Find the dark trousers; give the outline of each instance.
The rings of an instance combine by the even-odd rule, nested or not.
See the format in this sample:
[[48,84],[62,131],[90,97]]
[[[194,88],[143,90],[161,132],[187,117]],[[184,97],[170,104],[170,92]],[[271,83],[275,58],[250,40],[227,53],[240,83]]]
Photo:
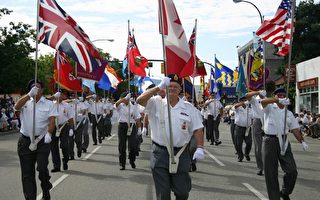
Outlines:
[[208,120],[206,119],[204,119],[203,123],[205,130],[206,138],[208,142],[210,139],[210,133],[208,127]]
[[36,200],[37,194],[36,182],[35,177],[35,167],[37,162],[36,170],[39,172],[39,178],[41,182],[41,187],[44,194],[48,194],[50,189],[52,188],[52,184],[49,182],[50,178],[48,168],[48,159],[50,151],[50,144],[46,144],[43,139],[39,142],[35,151],[30,151],[29,147],[30,143],[30,139],[25,137],[21,136],[18,141],[17,150],[19,157],[21,169],[21,173],[23,189],[24,196],[26,200]]
[[128,126],[128,124],[126,123],[120,122],[118,128],[118,144],[119,158],[119,162],[120,166],[125,166],[126,162],[126,151],[127,141],[128,139],[128,144],[129,158],[130,162],[134,162],[135,161],[138,150],[137,147],[138,143],[136,135],[137,135],[137,129],[135,124],[132,125],[132,131],[130,136],[127,136]]
[[235,148],[235,126],[236,126],[234,122],[236,120],[232,119],[230,121],[230,130],[232,142]]
[[[179,159],[179,163],[177,173],[173,174],[169,174],[169,155],[166,147],[161,147],[153,143],[152,145],[151,162],[151,169],[156,191],[156,196],[157,200],[168,200],[172,199],[170,194],[172,190],[177,200],[184,200],[188,199],[189,193],[191,189],[191,178],[189,172],[191,162],[188,147],[185,150],[181,155]],[[176,149],[174,150],[175,156],[179,150]]]
[[89,132],[88,134],[89,122],[87,118],[85,121],[82,121],[81,126],[80,124],[77,130],[77,133],[78,131],[80,136],[80,133],[82,138],[81,140],[82,144],[81,145],[81,149],[85,149],[85,151],[88,147],[89,143]]
[[101,140],[105,138],[105,133],[104,120],[103,116],[99,115],[98,114],[98,119],[99,121],[97,122],[98,136],[99,141],[101,142]]
[[[56,169],[60,169],[61,165],[61,159],[60,154],[59,147],[62,149],[63,159],[63,163],[68,163],[69,159],[69,129],[68,125],[65,125],[62,129],[58,138],[56,135],[56,131],[58,130],[55,130],[52,136],[51,149],[51,151],[53,166]],[[59,146],[59,141],[60,141],[60,145]]]
[[245,136],[246,130],[247,128],[236,125],[235,130],[235,134],[236,150],[238,154],[238,158],[243,159],[244,155],[243,154],[242,146],[243,142],[244,141],[246,145],[245,148],[245,155],[249,155],[252,147],[252,139],[251,128],[250,128],[248,136]]
[[220,141],[219,140],[219,128],[220,120],[220,116],[219,114],[215,120],[214,119],[213,115],[208,115],[208,126],[210,137],[211,143],[216,142]]
[[264,136],[262,146],[262,154],[264,166],[266,184],[269,198],[271,200],[280,200],[280,193],[278,177],[278,165],[280,161],[281,168],[284,172],[282,190],[283,193],[288,195],[291,194],[294,188],[297,177],[297,170],[296,165],[291,149],[290,142],[288,145],[285,155],[283,156],[280,154],[281,150],[280,151],[279,141],[277,137],[272,137]]
[[262,140],[264,133],[264,132],[262,129],[262,124],[260,119],[255,119],[253,120],[252,129],[252,134],[254,143],[255,151],[255,155],[257,167],[258,170],[263,170],[262,153]]
[[81,145],[82,147],[82,136],[83,126],[82,122],[83,120],[79,122],[77,122],[77,124],[80,123],[80,124],[77,129],[74,129],[74,134],[73,136],[69,136],[69,155],[70,157],[74,157],[74,144],[76,144],[77,151],[81,151],[82,150]]
[[92,137],[94,144],[97,144],[97,123],[96,116],[93,114],[89,113],[89,115],[90,123],[92,124],[91,129]]
[[104,121],[104,130],[105,132],[104,133],[106,137],[111,136],[112,125],[111,122],[110,118],[105,118]]

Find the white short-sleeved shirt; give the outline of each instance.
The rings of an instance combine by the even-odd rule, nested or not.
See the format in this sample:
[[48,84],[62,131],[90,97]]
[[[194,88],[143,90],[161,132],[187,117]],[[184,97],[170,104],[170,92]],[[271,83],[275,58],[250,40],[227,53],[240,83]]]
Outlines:
[[[223,108],[223,107],[220,101],[215,99],[210,103],[208,104],[207,109],[208,115],[212,115],[214,118],[215,120],[217,117],[220,113],[220,109]],[[209,99],[208,101],[210,101]]]
[[249,102],[252,106],[252,110],[253,118],[259,118],[261,121],[262,123],[264,114],[263,112],[263,108],[260,102],[261,102],[261,100],[259,96],[253,96]]
[[209,118],[208,117],[208,112],[207,108],[204,109],[203,107],[201,110],[201,114],[204,118],[205,119]]
[[[57,119],[58,120],[58,124],[61,125],[67,122],[69,119],[74,118],[74,111],[71,106],[71,105],[63,101],[60,103],[59,104],[59,115]],[[57,104],[54,105],[57,106]]]
[[[53,102],[48,100],[43,97],[41,97],[39,101],[36,103],[35,128],[35,136],[40,136],[38,135],[46,134],[48,130],[48,127],[49,117],[54,116],[58,116],[58,113],[56,108]],[[23,107],[20,110],[21,127],[20,132],[24,135],[28,137],[30,137],[33,129],[33,109],[34,101],[31,97],[31,99],[27,101]]]
[[[191,104],[180,99],[179,98],[179,102],[173,107],[171,107],[171,116],[173,140],[173,147],[181,147],[185,144],[189,142],[192,135],[194,131],[198,129],[203,128],[202,120],[200,112]],[[149,123],[151,130],[151,139],[155,142],[161,145],[165,146],[169,140],[169,130],[167,108],[167,100],[159,96],[154,96],[148,100],[145,110],[145,112],[148,116]]]
[[105,102],[103,105],[103,107],[104,113],[109,114],[111,110],[112,111],[114,107],[114,105],[110,102]]
[[[124,103],[120,103],[116,109],[119,114],[119,122],[123,122],[127,123],[128,122],[129,110],[129,106],[125,105]],[[142,117],[141,116],[136,103],[133,105],[130,101],[130,123],[135,123],[135,119],[136,120]]]
[[[276,103],[272,104],[270,104],[266,106],[263,110],[265,114],[264,117],[264,130],[265,134],[272,135],[283,134],[284,129],[284,125],[285,109],[280,109]],[[290,130],[294,129],[299,128],[299,126],[298,122],[291,111],[287,110],[286,131],[286,135]]]
[[102,114],[103,114],[103,104],[104,103],[100,102],[95,103],[94,101],[90,100],[89,99],[88,105],[89,103],[88,110],[89,112],[94,115],[97,114],[97,115]]
[[81,121],[87,114],[88,110],[88,105],[84,102],[79,102],[79,104],[77,104],[77,121]]
[[252,122],[252,116],[253,118],[252,109],[247,106],[244,108],[241,106],[237,107],[239,108],[235,108],[235,124],[242,127],[247,127],[251,126]]

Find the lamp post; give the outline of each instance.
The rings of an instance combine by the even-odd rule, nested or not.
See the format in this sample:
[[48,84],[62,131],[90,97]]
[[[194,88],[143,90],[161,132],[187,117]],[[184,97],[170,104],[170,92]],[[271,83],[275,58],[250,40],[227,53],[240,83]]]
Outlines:
[[255,7],[255,9],[258,11],[260,18],[261,25],[263,22],[263,17],[260,11],[257,6],[253,3],[249,1],[243,0],[233,0],[234,3],[242,3],[240,2],[248,3]]
[[[263,68],[264,68],[263,73],[263,85],[265,90],[266,75],[265,77],[266,71],[266,49],[265,44],[266,44],[264,40],[263,41]],[[243,0],[233,0],[234,3],[240,3],[242,2],[251,4],[258,12],[259,14],[261,25],[263,22],[264,18],[261,13],[257,6],[253,3],[249,1]]]

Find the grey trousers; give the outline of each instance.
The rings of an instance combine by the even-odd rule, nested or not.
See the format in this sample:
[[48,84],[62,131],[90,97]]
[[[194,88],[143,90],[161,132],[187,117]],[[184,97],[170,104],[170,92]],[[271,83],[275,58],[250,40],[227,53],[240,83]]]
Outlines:
[[235,126],[236,126],[234,122],[234,119],[232,119],[230,124],[230,128],[231,138],[234,146],[235,148]]
[[273,137],[265,136],[264,138],[263,136],[262,152],[264,167],[266,184],[268,195],[270,200],[280,200],[280,194],[278,176],[278,161],[281,167],[284,172],[282,190],[283,193],[288,195],[291,194],[294,188],[297,177],[297,172],[296,165],[291,149],[290,142],[288,145],[285,156],[280,155],[280,150],[279,141],[277,137]]
[[260,119],[255,119],[253,120],[252,131],[253,132],[252,134],[254,143],[255,151],[255,155],[257,167],[258,170],[263,170],[262,153],[262,140],[264,133],[264,132],[262,129],[262,124]]
[[219,129],[220,120],[220,116],[219,114],[215,120],[214,119],[213,115],[208,115],[208,119],[207,121],[209,133],[210,135],[211,143],[215,142],[219,142],[219,134],[220,136]]
[[[191,162],[189,153],[188,148],[180,155],[178,169],[176,174],[169,174],[169,155],[166,147],[161,147],[153,143],[152,145],[151,162],[151,168],[154,182],[156,191],[157,200],[171,200],[171,189],[175,195],[177,200],[184,200],[188,199],[189,193],[191,189],[191,179],[189,175],[190,163]],[[175,148],[175,154],[179,151]]]

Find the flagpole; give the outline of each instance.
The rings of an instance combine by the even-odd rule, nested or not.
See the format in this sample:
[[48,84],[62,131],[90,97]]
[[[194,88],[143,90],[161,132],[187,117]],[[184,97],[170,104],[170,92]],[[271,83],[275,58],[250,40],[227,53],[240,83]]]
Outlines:
[[[56,55],[57,55],[56,57],[57,61],[56,59],[57,65],[57,81],[58,83],[57,92],[61,91],[60,90],[60,54],[59,50],[56,49]],[[59,120],[58,122],[59,118],[57,116],[55,122],[56,122],[55,126],[56,124],[56,135],[54,136],[59,137],[60,134],[59,129]],[[59,115],[59,107],[60,101],[59,103],[60,97],[59,97],[56,99],[57,103],[57,112]]]
[[[127,59],[128,63],[127,61],[128,75],[128,91],[130,94],[130,78],[131,80],[130,73],[131,75],[130,68],[130,48],[132,47],[129,47],[129,36],[128,38],[128,45],[127,45],[129,49],[126,51],[128,51],[127,55]],[[127,101],[129,101],[128,106],[128,128],[127,135],[130,135],[131,134],[130,127],[130,116],[131,118],[130,109],[130,99]],[[130,31],[130,20],[128,20],[128,34]],[[133,38],[134,40],[133,34],[133,30],[132,32],[132,44],[134,44]]]
[[[36,43],[35,60],[35,73],[34,80],[35,86],[37,82],[38,64],[38,52],[39,34],[39,16],[40,4],[40,0],[38,0],[37,3],[37,9],[36,26]],[[36,127],[35,129],[36,123],[36,96],[34,96],[33,109],[33,124],[31,136],[30,140],[32,145],[34,145],[35,141],[35,133]]]
[[[291,64],[292,48],[293,38],[294,20],[295,10],[296,4],[296,0],[293,0],[292,3],[291,9],[291,13],[290,36],[290,41],[288,59],[288,64],[287,77],[286,94],[286,98],[289,98],[289,92],[290,76]],[[287,114],[287,106],[285,106],[285,110],[284,125],[283,135],[284,139],[282,144],[281,147],[281,151],[284,155],[286,148],[285,150],[285,145],[287,138],[286,132]]]
[[261,40],[263,41],[263,87],[265,91],[266,89],[266,45],[265,47],[266,43],[265,40]]
[[[171,164],[176,164],[175,157],[174,158],[173,140],[172,128],[171,115],[170,103],[169,94],[169,90],[167,85],[166,87],[166,92],[167,106],[168,118],[169,132],[170,154],[171,160]],[[163,55],[165,74],[167,77],[168,73],[166,58],[166,53],[164,37],[164,33],[163,18],[162,14],[163,12],[163,7],[162,0],[158,0],[159,4],[160,14],[160,22],[162,41],[163,51]]]
[[[193,54],[194,58],[194,65],[193,74],[195,73],[197,61],[196,58],[196,43],[197,27],[197,19],[195,19],[195,31],[194,46],[194,56]],[[193,81],[192,85],[193,83],[192,92],[192,104],[195,105],[194,102],[194,94],[195,90],[194,85],[194,79],[195,79],[193,75]]]
[[[78,98],[77,91],[75,91],[75,102],[74,100],[75,104],[74,102],[75,106],[75,115],[74,118],[75,116],[74,121],[74,130],[76,130],[77,126],[77,103],[76,102]],[[77,67],[75,62],[75,77],[77,80]]]

